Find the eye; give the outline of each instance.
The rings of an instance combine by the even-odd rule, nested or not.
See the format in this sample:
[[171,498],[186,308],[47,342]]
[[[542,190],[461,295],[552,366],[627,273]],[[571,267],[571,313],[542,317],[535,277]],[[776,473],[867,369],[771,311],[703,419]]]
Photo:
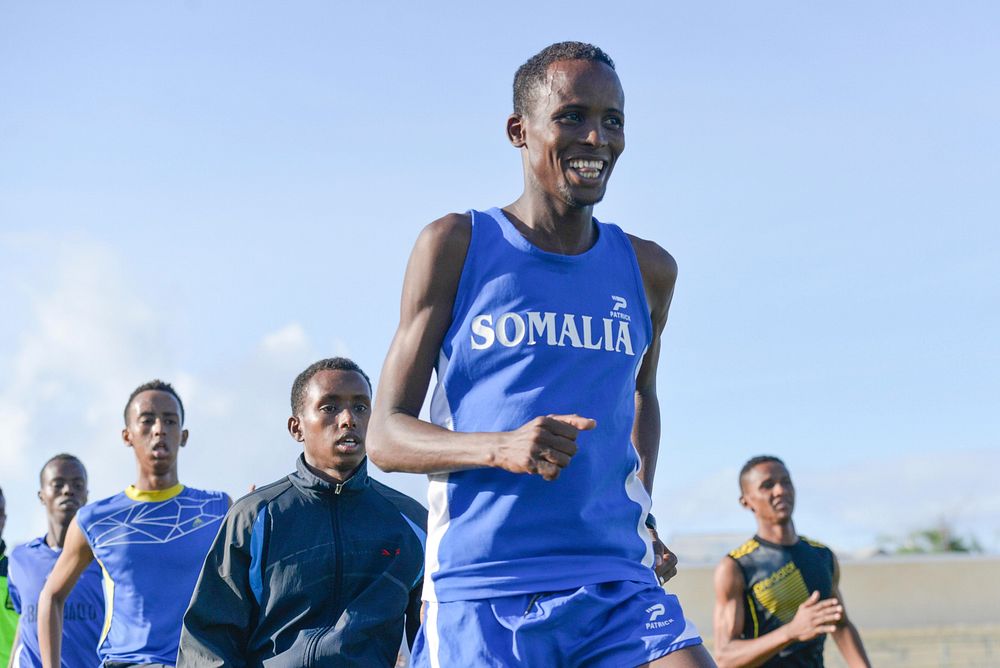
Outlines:
[[354,409],[356,413],[365,413],[369,410],[369,406],[365,404],[359,404],[355,405]]
[[622,118],[616,116],[612,116],[605,119],[605,125],[613,128],[620,129],[624,128],[624,122]]
[[563,114],[559,116],[557,120],[562,123],[568,124],[572,124],[581,122],[583,118],[581,113],[576,111],[571,111]]
[[330,413],[336,411],[336,406],[332,404],[324,404],[319,407],[320,411],[324,413]]

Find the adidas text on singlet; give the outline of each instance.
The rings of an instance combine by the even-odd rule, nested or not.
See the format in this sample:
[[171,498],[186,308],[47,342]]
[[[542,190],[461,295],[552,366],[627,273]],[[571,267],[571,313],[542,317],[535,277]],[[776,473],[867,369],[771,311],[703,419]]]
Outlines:
[[[743,639],[753,639],[775,630],[792,619],[799,607],[813,591],[819,590],[821,600],[833,596],[834,557],[832,551],[824,545],[801,536],[795,544],[786,546],[769,542],[755,536],[728,555],[737,562],[743,576],[745,586]],[[809,641],[790,645],[762,665],[791,668],[821,668],[823,664],[824,633]]]

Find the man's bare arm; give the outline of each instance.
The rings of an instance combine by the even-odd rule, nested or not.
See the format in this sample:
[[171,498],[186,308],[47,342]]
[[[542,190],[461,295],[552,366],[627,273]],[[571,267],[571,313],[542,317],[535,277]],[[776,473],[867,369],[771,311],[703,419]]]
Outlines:
[[454,301],[471,237],[471,221],[468,215],[450,214],[426,227],[419,236],[407,266],[400,309],[400,323],[383,366],[377,399],[368,434],[367,450],[372,462],[384,470],[429,473],[493,466],[520,473],[537,473],[550,480],[556,478],[576,452],[576,436],[579,430],[593,428],[595,422],[579,416],[540,416],[514,431],[497,433],[459,433],[422,421],[418,417],[443,339],[451,324]]
[[820,600],[818,592],[814,592],[799,608],[791,621],[775,630],[753,639],[740,639],[744,623],[743,603],[745,595],[743,576],[736,561],[726,556],[716,569],[714,578],[715,596],[714,622],[715,656],[719,668],[753,668],[760,665],[794,642],[805,642],[821,634],[834,632],[843,609],[836,598]]
[[635,394],[635,416],[632,433],[632,439],[641,460],[640,476],[648,494],[652,494],[660,437],[660,413],[656,385],[662,333],[665,327],[677,277],[677,266],[672,256],[655,243],[630,236],[642,275],[645,294],[652,323],[651,339],[637,376]]
[[75,517],[69,526],[62,551],[39,596],[38,607],[38,636],[42,663],[45,668],[58,668],[61,664],[61,642],[63,626],[63,610],[66,599],[84,571],[94,559],[93,553]]
[[[871,664],[868,658],[859,633],[847,615],[845,606],[840,622],[835,630],[831,634],[837,645],[849,668],[870,668]],[[840,574],[839,563],[834,556],[834,596],[843,604],[843,599],[839,587],[839,580]]]
[[[639,264],[652,323],[651,339],[637,376],[635,392],[635,414],[632,432],[632,439],[640,458],[640,478],[651,497],[660,440],[660,411],[656,388],[656,382],[662,335],[664,329],[677,275],[677,267],[672,257],[655,243],[630,236]],[[662,583],[676,575],[677,558],[664,545],[655,529],[650,529],[656,561],[653,567]]]

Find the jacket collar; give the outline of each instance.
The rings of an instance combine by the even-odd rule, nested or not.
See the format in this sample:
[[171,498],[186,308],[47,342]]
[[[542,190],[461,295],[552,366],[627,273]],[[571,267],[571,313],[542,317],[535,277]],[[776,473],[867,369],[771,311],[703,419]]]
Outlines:
[[291,476],[300,488],[314,492],[320,495],[332,495],[355,494],[365,490],[370,484],[367,468],[367,457],[365,457],[349,479],[341,483],[332,482],[320,477],[309,468],[305,461],[304,453],[297,458],[296,472]]

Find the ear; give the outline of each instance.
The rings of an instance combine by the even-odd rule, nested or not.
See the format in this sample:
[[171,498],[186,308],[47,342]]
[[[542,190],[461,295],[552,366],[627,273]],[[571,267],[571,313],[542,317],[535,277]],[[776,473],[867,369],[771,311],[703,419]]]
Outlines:
[[180,448],[185,446],[189,436],[189,433],[187,429],[183,429],[181,433]]
[[741,495],[738,500],[739,500],[740,505],[749,510],[753,513],[753,510],[745,498],[745,496]]
[[515,113],[510,115],[507,120],[506,131],[508,139],[512,145],[518,148],[523,148],[526,143],[525,121],[520,115]]
[[288,431],[292,438],[298,442],[304,442],[304,437],[302,433],[300,422],[298,416],[291,416],[288,420],[287,425]]
[[133,447],[133,444],[131,440],[131,435],[128,427],[122,428],[122,439],[126,446],[127,447]]
[[37,493],[37,497],[38,497],[40,503],[44,506],[45,503],[42,494],[42,493],[40,489]]

